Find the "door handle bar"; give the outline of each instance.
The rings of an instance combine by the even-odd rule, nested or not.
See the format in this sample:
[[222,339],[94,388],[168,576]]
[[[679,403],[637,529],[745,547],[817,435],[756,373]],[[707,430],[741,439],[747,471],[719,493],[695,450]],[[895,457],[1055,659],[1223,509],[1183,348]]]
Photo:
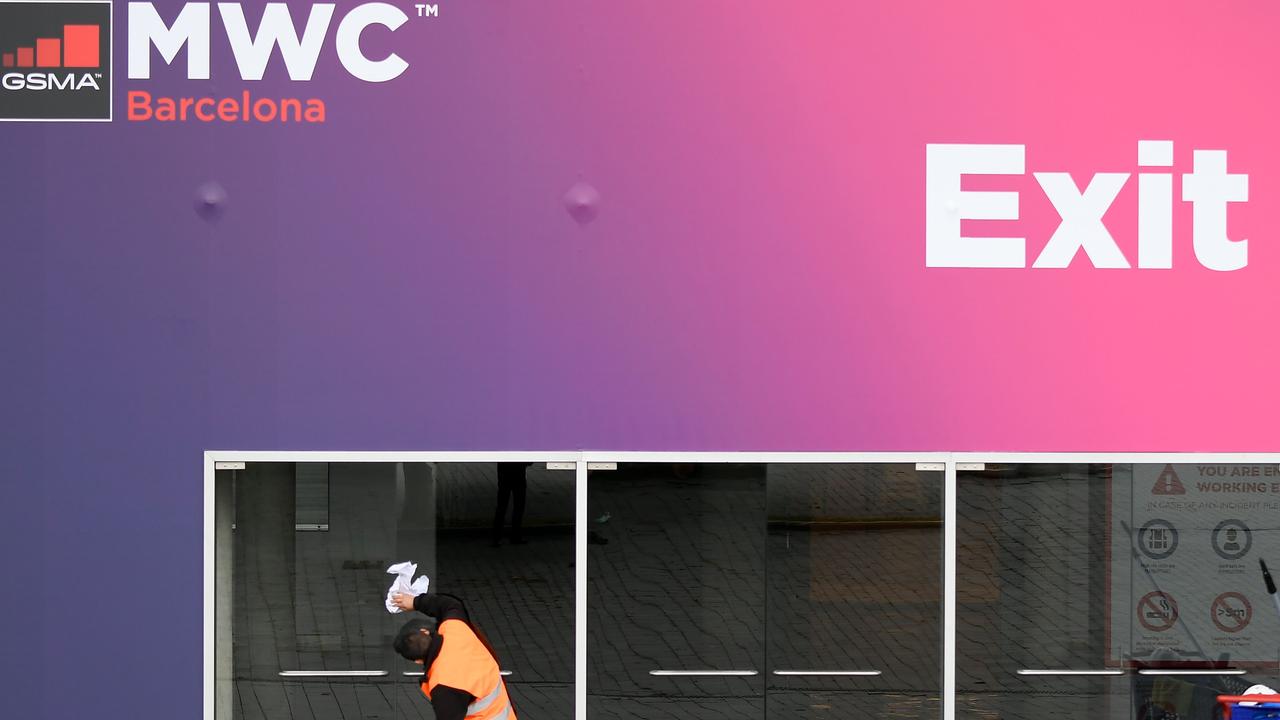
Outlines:
[[675,677],[745,677],[758,675],[758,672],[754,670],[700,670],[696,671],[680,670],[652,670],[648,673],[652,676]]
[[384,678],[389,674],[387,670],[280,670],[281,678]]
[[842,671],[834,670],[830,671],[824,670],[776,670],[772,673],[776,676],[843,676],[866,677],[881,676],[882,672],[878,670],[860,670]]

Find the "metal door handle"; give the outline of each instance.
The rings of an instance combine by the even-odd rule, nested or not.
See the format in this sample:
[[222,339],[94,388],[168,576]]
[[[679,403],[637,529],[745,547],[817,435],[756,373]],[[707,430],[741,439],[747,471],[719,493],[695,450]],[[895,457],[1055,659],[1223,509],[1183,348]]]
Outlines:
[[1113,669],[1103,669],[1099,670],[1087,669],[1082,670],[1068,669],[1018,669],[1017,674],[1023,676],[1121,676],[1125,674],[1125,670]]
[[1227,668],[1225,669],[1141,669],[1137,671],[1141,675],[1242,675],[1247,672],[1242,669]]
[[[404,675],[407,678],[421,678],[422,674],[421,670],[414,671],[409,669]],[[507,678],[507,676],[511,675],[511,670],[498,670],[498,674],[503,676],[503,678]]]
[[738,677],[755,676],[759,673],[754,670],[701,670],[697,671],[675,670],[652,670],[648,673],[652,676],[704,677]]
[[865,677],[874,676],[879,676],[883,673],[878,670],[858,670],[846,671],[808,670],[804,671],[798,670],[776,670],[772,672],[776,676],[861,676]]
[[386,670],[280,670],[281,678],[384,678],[391,673]]

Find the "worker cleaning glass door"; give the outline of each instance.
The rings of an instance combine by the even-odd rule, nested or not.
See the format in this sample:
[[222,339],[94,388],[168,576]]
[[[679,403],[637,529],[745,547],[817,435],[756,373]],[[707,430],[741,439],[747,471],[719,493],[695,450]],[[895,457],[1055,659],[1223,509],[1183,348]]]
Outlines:
[[[407,616],[388,612],[384,599],[393,576],[386,570],[402,561],[412,561],[418,574],[431,578],[431,591],[463,599],[468,620],[490,637],[513,717],[573,717],[573,610],[574,472],[549,469],[547,463],[527,462],[514,467],[523,482],[517,503],[513,467],[499,462],[432,463],[420,462],[251,462],[236,470],[218,471],[216,482],[216,645],[215,720],[321,720],[431,718],[434,710],[420,689],[425,667],[397,652],[394,645]],[[429,620],[431,632],[449,634],[453,615]],[[495,534],[495,518],[504,498],[508,507],[500,532]]]

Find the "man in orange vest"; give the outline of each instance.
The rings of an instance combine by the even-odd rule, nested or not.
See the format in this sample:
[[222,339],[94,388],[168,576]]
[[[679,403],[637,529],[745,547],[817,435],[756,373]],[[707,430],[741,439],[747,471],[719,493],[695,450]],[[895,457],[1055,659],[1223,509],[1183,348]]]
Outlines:
[[395,650],[403,657],[424,666],[424,673],[419,682],[421,691],[431,703],[437,720],[518,720],[506,690],[495,653],[484,638],[471,626],[463,603],[453,596],[425,593],[420,595],[397,594],[393,602],[404,611],[415,610],[437,619],[434,631],[426,620],[411,620],[402,627],[393,643]]

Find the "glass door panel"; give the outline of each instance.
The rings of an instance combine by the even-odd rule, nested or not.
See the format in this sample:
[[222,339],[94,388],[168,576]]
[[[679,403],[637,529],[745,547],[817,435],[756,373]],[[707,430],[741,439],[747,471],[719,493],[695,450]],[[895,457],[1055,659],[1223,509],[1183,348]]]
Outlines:
[[1103,720],[1216,720],[1218,694],[1238,694],[1256,683],[1277,687],[1276,644],[1280,623],[1257,561],[1280,556],[1280,537],[1275,533],[1280,510],[1269,498],[1280,476],[1275,464],[1019,464],[988,464],[980,471],[958,473],[957,676],[958,718],[1088,717]]
[[765,466],[757,464],[620,463],[615,471],[594,472],[589,480],[588,621],[588,716],[593,719],[670,717],[691,720],[764,718],[765,534]]
[[[576,478],[573,470],[548,470],[545,463],[455,464],[435,465],[437,487],[436,524],[438,570],[432,581],[439,589],[464,599],[474,624],[484,633],[500,659],[510,697],[520,718],[573,718],[574,708],[574,543]],[[425,712],[424,718],[434,717],[419,694],[411,704]]]
[[942,501],[944,474],[941,469],[917,470],[915,465],[838,464],[620,463],[616,471],[593,472],[589,480],[588,619],[588,714],[590,718],[710,718],[747,717],[777,719],[866,717],[937,718],[941,716]]
[[963,718],[1063,716],[1130,720],[1132,708],[1126,707],[1129,681],[1109,647],[1109,634],[1127,635],[1128,627],[1108,626],[1105,611],[1108,578],[1107,497],[1112,485],[1110,465],[1008,465],[988,464],[983,471],[961,471],[957,477],[957,717]]
[[438,463],[247,463],[243,470],[217,473],[215,522],[216,630],[215,714],[217,718],[284,718],[304,720],[434,717],[417,685],[423,669],[400,658],[391,648],[391,638],[410,615],[388,613],[383,602],[393,577],[385,572],[393,563],[412,560],[431,581],[431,591],[453,594],[465,601],[473,623],[489,638],[507,675],[508,690],[522,717],[571,717],[573,712],[573,582],[574,472],[546,470],[545,464]]
[[395,464],[350,464],[250,463],[233,478],[232,571],[234,696],[232,718],[284,718],[325,720],[350,717],[393,718],[395,702],[388,670],[392,660],[388,614],[378,599],[386,590],[385,569],[396,548],[395,508],[397,471]]
[[918,471],[914,465],[852,464],[772,464],[768,466],[768,719],[883,717],[937,720],[941,714],[942,495],[944,472]]

